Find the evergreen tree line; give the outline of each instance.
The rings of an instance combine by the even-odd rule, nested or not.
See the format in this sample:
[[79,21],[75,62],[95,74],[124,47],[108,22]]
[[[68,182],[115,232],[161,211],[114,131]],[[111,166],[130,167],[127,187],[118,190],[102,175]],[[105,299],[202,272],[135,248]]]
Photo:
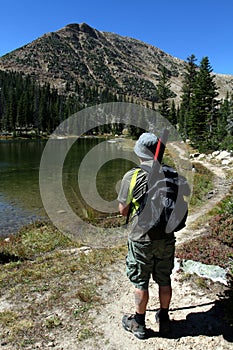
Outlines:
[[[73,114],[90,105],[107,102],[122,101],[128,101],[127,97],[123,96],[120,97],[114,94],[106,88],[102,89],[86,86],[85,83],[76,84],[74,92],[69,94],[69,85],[66,86],[66,93],[60,95],[57,90],[53,88],[47,83],[43,86],[39,85],[34,79],[21,73],[0,71],[0,132],[4,134],[11,133],[16,136],[24,135],[33,130],[38,135],[45,133],[49,134],[53,132],[58,125]],[[116,129],[116,124],[102,130],[109,133],[111,128]]]
[[[176,127],[184,140],[189,139],[194,147],[204,152],[211,150],[224,149],[233,149],[233,96],[228,94],[223,101],[218,99],[218,92],[208,57],[204,57],[198,67],[195,55],[191,55],[187,60],[185,73],[183,79],[181,101],[178,107],[174,101],[175,94],[170,90],[170,73],[165,67],[161,67],[160,79],[156,89],[155,104],[151,101],[145,106],[156,109]],[[73,114],[88,106],[108,102],[126,102],[139,103],[133,97],[118,95],[112,92],[108,88],[90,87],[84,83],[76,84],[74,90],[71,94],[68,82],[66,88],[66,94],[62,95],[48,84],[41,86],[30,77],[21,73],[0,71],[0,132],[12,132],[17,136],[30,130],[34,130],[37,134],[53,132],[59,124]],[[137,136],[142,132],[138,128],[115,123],[110,123],[89,132],[100,133],[121,133],[126,126],[132,136]]]
[[0,129],[4,132],[12,132],[15,134],[19,134],[24,131],[28,131],[32,128],[38,132],[51,132],[57,124],[58,125],[69,112],[70,105],[69,104],[64,96],[59,95],[55,89],[51,89],[49,84],[47,84],[42,87],[35,83],[33,79],[28,76],[25,76],[21,73],[0,71]]
[[181,100],[180,105],[176,108],[174,101],[170,98],[171,94],[169,77],[165,68],[163,68],[158,86],[159,108],[160,113],[165,117],[173,124],[177,127],[184,140],[190,139],[193,146],[203,152],[214,150],[224,149],[233,150],[233,95],[227,94],[224,100],[218,100],[218,91],[214,79],[213,71],[209,61],[208,57],[204,57],[201,61],[199,67],[196,63],[197,60],[194,54],[187,58],[186,69],[183,80]]

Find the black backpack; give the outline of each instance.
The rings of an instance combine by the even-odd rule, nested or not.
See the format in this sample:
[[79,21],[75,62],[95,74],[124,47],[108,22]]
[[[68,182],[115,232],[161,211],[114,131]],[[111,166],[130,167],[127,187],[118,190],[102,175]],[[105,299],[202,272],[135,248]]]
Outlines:
[[152,239],[159,235],[167,234],[178,231],[185,227],[188,214],[188,203],[185,201],[184,196],[190,196],[190,188],[186,179],[184,176],[179,175],[177,171],[168,165],[162,165],[156,175],[151,174],[151,169],[149,166],[141,165],[141,167],[148,175],[147,189],[139,201],[140,205],[137,211],[136,219],[132,227],[133,231],[138,229],[143,232],[148,234]]

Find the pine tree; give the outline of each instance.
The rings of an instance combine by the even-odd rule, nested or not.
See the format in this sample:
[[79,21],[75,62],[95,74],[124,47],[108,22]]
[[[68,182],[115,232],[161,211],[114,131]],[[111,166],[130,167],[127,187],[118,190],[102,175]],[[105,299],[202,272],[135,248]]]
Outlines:
[[214,129],[216,125],[217,119],[217,113],[216,106],[219,104],[216,98],[218,94],[216,85],[214,81],[214,75],[211,74],[212,70],[209,61],[208,57],[205,57],[201,60],[199,69],[195,77],[194,82],[193,92],[191,96],[190,105],[189,128],[189,135],[192,141],[195,146],[199,147],[200,150],[205,151],[211,148],[214,134]]
[[217,134],[218,138],[217,140],[219,144],[221,149],[227,149],[231,150],[233,147],[233,137],[232,139],[233,133],[233,96],[230,97],[228,92],[226,96],[226,97],[222,103],[219,110],[219,115],[217,127]]
[[169,113],[169,118],[168,116],[169,121],[173,124],[172,125],[176,126],[177,124],[177,112],[174,100],[172,100],[171,107]]
[[16,122],[17,106],[17,102],[16,93],[14,90],[10,90],[7,98],[6,111],[6,124],[5,126],[7,130],[15,132],[16,128]]
[[190,122],[190,120],[191,98],[193,94],[194,84],[196,76],[197,70],[196,60],[197,60],[194,54],[191,55],[191,56],[187,58],[186,69],[186,73],[185,71],[184,76],[182,88],[181,103],[179,113],[178,123],[179,131],[184,137],[185,139],[189,136],[191,126],[189,120]]
[[232,139],[233,133],[233,96],[232,94],[229,102],[229,114],[227,116],[227,123],[226,127],[228,134],[231,138],[231,150],[233,147],[232,143],[233,143]]
[[170,104],[169,99],[172,95],[170,88],[171,85],[169,81],[169,77],[167,69],[164,67],[161,68],[161,73],[157,87],[158,107],[159,111],[163,117],[168,118],[169,120],[170,114],[169,115],[170,110]]
[[28,101],[28,97],[26,92],[24,92],[21,96],[18,102],[17,111],[17,126],[20,128],[25,127],[27,126],[27,122],[29,110]]

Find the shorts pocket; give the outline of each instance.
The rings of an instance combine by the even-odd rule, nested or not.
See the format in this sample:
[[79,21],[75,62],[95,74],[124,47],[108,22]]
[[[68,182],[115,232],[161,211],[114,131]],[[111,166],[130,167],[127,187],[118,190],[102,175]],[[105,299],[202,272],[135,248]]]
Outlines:
[[126,258],[126,274],[129,279],[131,282],[135,282],[137,278],[138,274],[138,268],[137,263],[129,259],[128,255]]

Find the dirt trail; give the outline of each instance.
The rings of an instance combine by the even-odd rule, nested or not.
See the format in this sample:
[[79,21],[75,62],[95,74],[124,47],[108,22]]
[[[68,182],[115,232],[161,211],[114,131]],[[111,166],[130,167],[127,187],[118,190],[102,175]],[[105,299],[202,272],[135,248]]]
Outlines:
[[[170,315],[172,322],[172,328],[173,330],[169,339],[159,337],[158,330],[158,326],[155,322],[155,311],[159,308],[158,297],[158,288],[152,281],[150,284],[150,300],[148,306],[146,317],[146,324],[149,331],[149,337],[145,340],[139,340],[130,333],[125,331],[121,324],[121,320],[124,313],[134,313],[134,289],[128,280],[125,275],[125,262],[121,261],[115,266],[114,270],[109,269],[109,279],[98,291],[104,301],[104,305],[97,313],[94,323],[96,333],[100,335],[95,338],[82,342],[81,347],[87,350],[95,349],[114,350],[139,350],[143,349],[163,350],[176,349],[185,350],[190,349],[201,350],[213,349],[219,350],[232,349],[233,345],[233,338],[228,329],[223,325],[222,318],[220,301],[216,302],[218,299],[218,294],[224,287],[218,283],[210,283],[209,289],[198,288],[191,280],[182,280],[180,272],[174,270],[172,276],[173,297],[172,298]],[[220,166],[211,164],[203,161],[203,165],[208,167],[216,175],[215,188],[211,197],[199,212],[190,215],[186,228],[177,234],[177,244],[201,234],[203,230],[190,230],[189,227],[198,217],[203,215],[213,207],[229,191],[230,181],[226,179],[224,171]],[[69,347],[64,346],[64,349],[74,350],[77,349],[77,343],[69,342]]]

